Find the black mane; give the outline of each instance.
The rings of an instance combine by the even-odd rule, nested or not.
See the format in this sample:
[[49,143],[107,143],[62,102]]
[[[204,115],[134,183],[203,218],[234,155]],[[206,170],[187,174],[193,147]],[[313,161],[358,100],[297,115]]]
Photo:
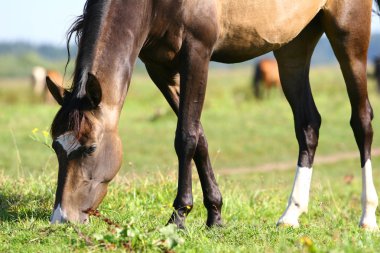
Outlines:
[[68,57],[67,64],[66,62],[65,72],[71,59],[70,44],[72,38],[75,34],[75,43],[78,47],[81,38],[84,25],[85,16],[87,16],[88,10],[87,12],[88,6],[88,5],[91,0],[87,0],[84,6],[82,15],[78,16],[71,26],[67,32],[66,41],[66,46]]
[[[69,29],[67,33],[67,39],[66,44],[68,59],[66,63],[65,72],[66,74],[67,66],[71,60],[70,43],[73,37],[75,39],[75,43],[78,47],[78,55],[76,61],[73,81],[71,86],[67,92],[65,92],[62,106],[56,115],[51,126],[51,133],[54,138],[67,131],[73,131],[79,138],[81,126],[87,121],[84,111],[88,108],[83,108],[82,101],[84,86],[87,80],[86,66],[90,65],[90,57],[83,57],[83,51],[90,52],[93,45],[93,40],[97,35],[98,31],[94,28],[94,24],[100,24],[101,16],[104,5],[104,1],[98,0],[87,0],[84,6],[82,15],[78,16]],[[84,41],[84,37],[89,38],[89,40]]]
[[[98,32],[95,26],[96,24],[100,24],[101,16],[103,9],[104,5],[104,1],[98,0],[87,0],[84,6],[82,15],[78,16],[71,26],[67,32],[67,37],[66,46],[68,55],[68,59],[66,65],[66,69],[71,59],[70,44],[73,37],[76,45],[78,46],[78,56],[76,62],[73,84],[70,90],[74,91],[77,85],[81,86],[84,81],[87,81],[82,79],[82,74],[86,74],[82,70],[84,65],[90,62],[89,61],[88,57],[83,57],[83,52],[92,47],[94,43],[93,43],[92,39],[95,38]],[[87,41],[83,41],[84,36],[85,37],[90,39]]]

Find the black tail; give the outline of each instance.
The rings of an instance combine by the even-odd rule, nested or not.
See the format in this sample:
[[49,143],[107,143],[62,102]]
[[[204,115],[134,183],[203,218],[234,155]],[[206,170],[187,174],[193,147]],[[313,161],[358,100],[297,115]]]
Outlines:
[[380,16],[380,0],[375,0],[375,2],[377,6],[377,11],[375,8],[374,12],[378,15]]

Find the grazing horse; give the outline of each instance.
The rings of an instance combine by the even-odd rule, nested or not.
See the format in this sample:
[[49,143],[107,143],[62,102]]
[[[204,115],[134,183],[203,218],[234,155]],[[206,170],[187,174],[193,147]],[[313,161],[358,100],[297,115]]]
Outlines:
[[253,89],[255,97],[258,99],[262,98],[262,90],[260,86],[262,85],[263,89],[268,92],[273,88],[280,87],[281,85],[280,79],[277,62],[275,59],[263,59],[258,62],[257,63],[255,67],[255,72],[253,80]]
[[39,66],[37,66],[32,69],[31,80],[31,84],[33,91],[34,94],[39,97],[42,97],[44,102],[46,103],[50,103],[54,102],[54,99],[48,89],[46,83],[46,77],[49,76],[50,80],[52,80],[54,83],[59,84],[60,90],[61,95],[63,95],[64,89],[62,88],[63,86],[63,78],[61,74],[57,71],[55,70],[48,70],[43,67]]
[[367,92],[366,70],[372,7],[372,0],[315,0],[311,1],[289,0],[194,0],[190,1],[174,0],[88,0],[85,5],[84,13],[73,25],[68,35],[69,39],[75,32],[79,50],[76,62],[72,88],[62,97],[53,82],[48,79],[48,87],[61,107],[54,118],[51,129],[53,144],[59,163],[58,181],[51,223],[67,221],[87,222],[89,210],[96,209],[106,194],[108,185],[121,167],[122,147],[118,132],[119,117],[130,83],[132,73],[137,57],[143,61],[150,76],[178,117],[175,141],[179,170],[178,191],[173,205],[174,211],[168,221],[182,227],[193,206],[192,187],[192,159],[196,163],[204,196],[204,204],[208,211],[207,226],[221,225],[222,198],[211,167],[206,137],[200,120],[206,89],[209,60],[227,63],[241,62],[273,50],[278,63],[284,93],[294,114],[295,130],[299,148],[295,180],[286,210],[278,221],[278,225],[299,226],[298,217],[307,210],[313,162],[318,140],[321,119],[313,99],[309,82],[310,61],[314,48],[324,31],[332,46],[344,76],[352,109],[350,121],[360,153],[360,159],[363,175],[361,228],[377,229],[375,212],[378,200],[372,177],[371,148],[373,133],[371,122],[373,115]]

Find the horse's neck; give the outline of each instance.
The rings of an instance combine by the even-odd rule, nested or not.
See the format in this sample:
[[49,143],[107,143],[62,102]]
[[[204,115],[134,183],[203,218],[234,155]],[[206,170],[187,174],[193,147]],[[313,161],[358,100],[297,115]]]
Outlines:
[[121,108],[117,106],[111,106],[106,104],[102,104],[100,108],[101,112],[102,122],[104,124],[102,124],[105,130],[113,130],[117,129],[120,116]]
[[[147,35],[147,22],[144,16],[145,10],[144,1],[110,1],[104,8],[98,24],[91,28],[89,34],[83,34],[80,51],[80,59],[77,61],[78,67],[82,72],[78,78],[89,73],[95,75],[100,84],[102,92],[102,104],[106,105],[110,108],[121,108],[127,93],[129,86],[133,69],[139,53]],[[94,26],[91,22],[87,24]]]

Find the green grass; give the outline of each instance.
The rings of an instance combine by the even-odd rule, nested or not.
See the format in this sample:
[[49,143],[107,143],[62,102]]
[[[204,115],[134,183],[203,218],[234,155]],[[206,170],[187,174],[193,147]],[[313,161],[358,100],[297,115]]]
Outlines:
[[[225,227],[214,229],[205,229],[206,212],[203,206],[200,185],[194,169],[194,208],[187,220],[187,230],[181,231],[161,230],[172,212],[171,205],[176,193],[176,158],[173,146],[176,119],[157,90],[145,75],[138,73],[133,79],[131,88],[122,112],[119,131],[122,137],[124,157],[122,169],[117,178],[111,183],[108,194],[100,208],[102,214],[124,227],[123,236],[97,218],[93,218],[90,225],[83,226],[75,225],[50,226],[48,222],[54,199],[57,165],[54,153],[42,143],[44,138],[42,131],[47,130],[58,107],[38,103],[38,98],[31,97],[26,80],[0,80],[0,181],[0,252],[54,252],[124,250],[122,243],[126,242],[137,251],[160,251],[169,249],[165,242],[183,242],[173,249],[179,252],[326,252],[377,252],[380,248],[379,233],[367,233],[357,227],[361,210],[360,204],[361,184],[360,167],[357,157],[334,164],[315,166],[309,209],[309,213],[301,217],[301,229],[277,229],[275,224],[285,207],[294,176],[294,170],[260,173],[221,175],[217,178],[224,198],[223,215]],[[209,76],[209,85],[202,120],[209,143],[211,159],[217,174],[225,169],[231,170],[275,162],[296,162],[298,148],[293,129],[293,120],[290,108],[280,91],[272,91],[268,99],[259,102],[253,99],[250,88],[250,70],[246,68],[214,69]],[[335,68],[314,69],[311,76],[315,99],[323,119],[317,156],[331,155],[337,153],[357,150],[349,124],[350,108],[343,81]],[[375,130],[374,147],[380,147],[380,140],[376,131],[380,128],[380,121],[376,114],[380,104],[380,98],[375,93],[374,82],[369,81],[370,97],[375,113],[373,124]],[[380,158],[373,158],[375,181],[380,175],[379,168]],[[344,180],[345,175],[353,175],[353,183],[347,184]],[[86,245],[83,236],[89,237],[93,245]]]
[[[293,176],[290,172],[260,173],[242,177],[238,175],[217,178],[224,196],[223,212],[225,227],[215,229],[205,229],[206,212],[202,204],[202,197],[199,181],[195,179],[194,196],[194,208],[187,221],[187,229],[177,233],[185,241],[174,249],[179,252],[283,252],[298,251],[307,246],[301,243],[308,237],[312,242],[312,247],[318,251],[373,252],[380,248],[379,233],[367,233],[356,227],[360,216],[360,174],[355,161],[347,161],[331,166],[321,166],[315,170],[309,213],[301,217],[301,229],[277,229],[275,224],[283,210],[291,187]],[[76,232],[73,225],[50,226],[47,221],[49,217],[54,196],[54,185],[50,175],[16,180],[8,179],[1,182],[1,196],[2,206],[1,210],[0,251],[33,252],[42,251],[57,252],[97,250],[105,249],[96,240],[96,235],[113,236],[107,225],[97,218],[92,218],[91,225],[77,226],[81,232],[95,242],[95,246],[87,246],[82,238]],[[176,179],[174,174],[164,175],[157,172],[149,176],[125,177],[118,177],[110,187],[108,195],[100,208],[102,213],[122,226],[136,231],[141,238],[135,244],[136,249],[159,250],[151,244],[162,237],[159,231],[168,219],[172,211],[170,207],[176,188]],[[353,174],[354,178],[351,184],[346,184],[343,179],[346,174]],[[380,174],[376,171],[374,177],[378,178]],[[374,163],[379,163],[380,159],[375,159]]]

